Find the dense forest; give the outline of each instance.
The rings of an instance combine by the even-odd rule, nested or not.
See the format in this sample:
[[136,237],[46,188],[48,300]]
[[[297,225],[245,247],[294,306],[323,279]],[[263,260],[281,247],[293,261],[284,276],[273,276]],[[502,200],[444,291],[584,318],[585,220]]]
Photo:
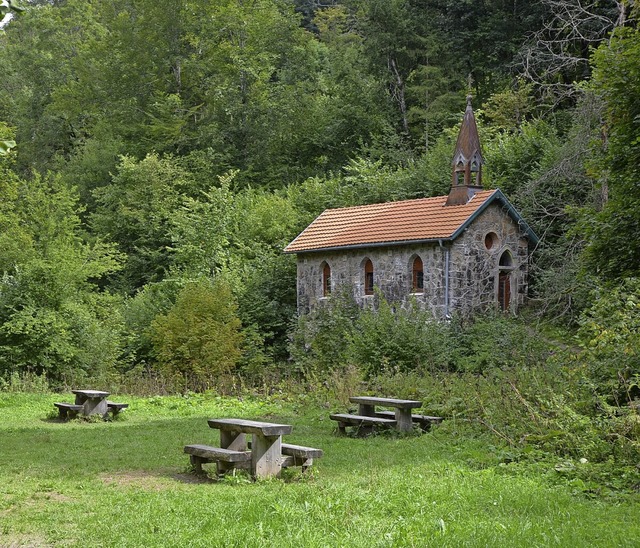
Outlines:
[[[166,386],[181,389],[228,388],[221,379],[255,385],[287,377],[328,378],[337,367],[354,367],[362,377],[395,373],[498,373],[511,366],[551,368],[549,355],[577,375],[575,385],[591,399],[575,412],[612,419],[593,438],[621,439],[638,451],[638,411],[620,411],[638,396],[640,377],[640,39],[637,23],[640,7],[634,0],[182,0],[32,0],[20,6],[4,1],[2,10],[13,15],[0,36],[0,376],[5,384],[22,375],[37,375],[56,387],[91,379],[162,378]],[[295,260],[281,251],[324,208],[446,194],[451,181],[451,157],[467,94],[472,94],[485,156],[485,186],[502,190],[542,239],[533,253],[530,303],[521,320],[489,317],[437,325],[419,313],[397,318],[383,306],[378,314],[355,311],[347,299],[315,318],[296,318]],[[547,398],[565,410],[570,395]]]

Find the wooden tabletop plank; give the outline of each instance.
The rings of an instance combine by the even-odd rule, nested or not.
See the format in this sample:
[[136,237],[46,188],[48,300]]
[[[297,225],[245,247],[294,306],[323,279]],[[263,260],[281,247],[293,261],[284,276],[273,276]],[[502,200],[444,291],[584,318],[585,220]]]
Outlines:
[[367,405],[376,405],[394,407],[405,409],[409,409],[422,407],[422,402],[414,400],[405,400],[389,398],[385,398],[364,396],[349,397],[350,402]]
[[109,392],[94,390],[72,390],[73,395],[74,394],[79,394],[89,398],[95,398],[100,397],[105,398],[111,394]]
[[293,426],[289,425],[263,422],[250,420],[230,418],[224,418],[222,419],[209,419],[208,423],[211,428],[223,430],[255,434],[259,434],[265,436],[274,436],[290,434]]

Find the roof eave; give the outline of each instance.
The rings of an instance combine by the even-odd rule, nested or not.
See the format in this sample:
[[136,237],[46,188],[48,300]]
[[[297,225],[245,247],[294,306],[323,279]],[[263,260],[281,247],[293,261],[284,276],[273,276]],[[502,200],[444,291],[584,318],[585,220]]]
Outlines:
[[340,251],[357,249],[392,246],[421,244],[428,243],[437,243],[437,242],[453,240],[452,235],[447,237],[433,238],[425,239],[407,240],[374,242],[359,244],[339,246],[325,247],[297,250],[289,250],[285,249],[282,253],[289,254],[302,254],[332,251]]

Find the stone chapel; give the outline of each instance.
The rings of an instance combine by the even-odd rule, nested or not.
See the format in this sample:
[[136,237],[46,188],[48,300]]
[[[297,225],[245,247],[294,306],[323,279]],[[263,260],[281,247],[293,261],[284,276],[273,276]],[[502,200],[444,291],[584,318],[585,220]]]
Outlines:
[[410,299],[431,311],[436,318],[447,318],[454,312],[464,314],[494,308],[515,314],[527,297],[529,256],[530,248],[538,243],[538,237],[499,189],[485,190],[482,186],[483,159],[474,115],[469,98],[453,156],[451,189],[449,195],[326,210],[285,248],[284,253],[297,254],[297,298],[299,315],[306,314],[326,300],[341,286],[349,286],[360,306],[373,305],[376,287],[388,302],[402,305]]

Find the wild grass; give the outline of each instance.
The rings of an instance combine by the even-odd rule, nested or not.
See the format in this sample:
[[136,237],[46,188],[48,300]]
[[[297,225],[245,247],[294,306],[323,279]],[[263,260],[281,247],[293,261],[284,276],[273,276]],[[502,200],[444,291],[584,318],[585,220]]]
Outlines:
[[[246,547],[283,546],[328,547],[455,546],[636,546],[640,533],[640,500],[633,495],[613,500],[591,499],[575,494],[569,482],[551,483],[539,468],[505,464],[506,448],[466,428],[463,422],[450,421],[420,436],[374,436],[363,439],[336,436],[328,410],[303,397],[283,399],[259,397],[227,398],[208,395],[145,398],[122,396],[113,398],[131,404],[120,419],[110,422],[62,421],[54,420],[53,401],[71,400],[60,395],[0,393],[0,546],[231,546]],[[289,470],[284,478],[250,483],[239,476],[221,481],[199,479],[190,472],[183,446],[189,443],[218,443],[217,431],[207,428],[206,418],[228,416],[284,421],[295,426],[288,442],[322,448],[325,453],[308,476]]]

